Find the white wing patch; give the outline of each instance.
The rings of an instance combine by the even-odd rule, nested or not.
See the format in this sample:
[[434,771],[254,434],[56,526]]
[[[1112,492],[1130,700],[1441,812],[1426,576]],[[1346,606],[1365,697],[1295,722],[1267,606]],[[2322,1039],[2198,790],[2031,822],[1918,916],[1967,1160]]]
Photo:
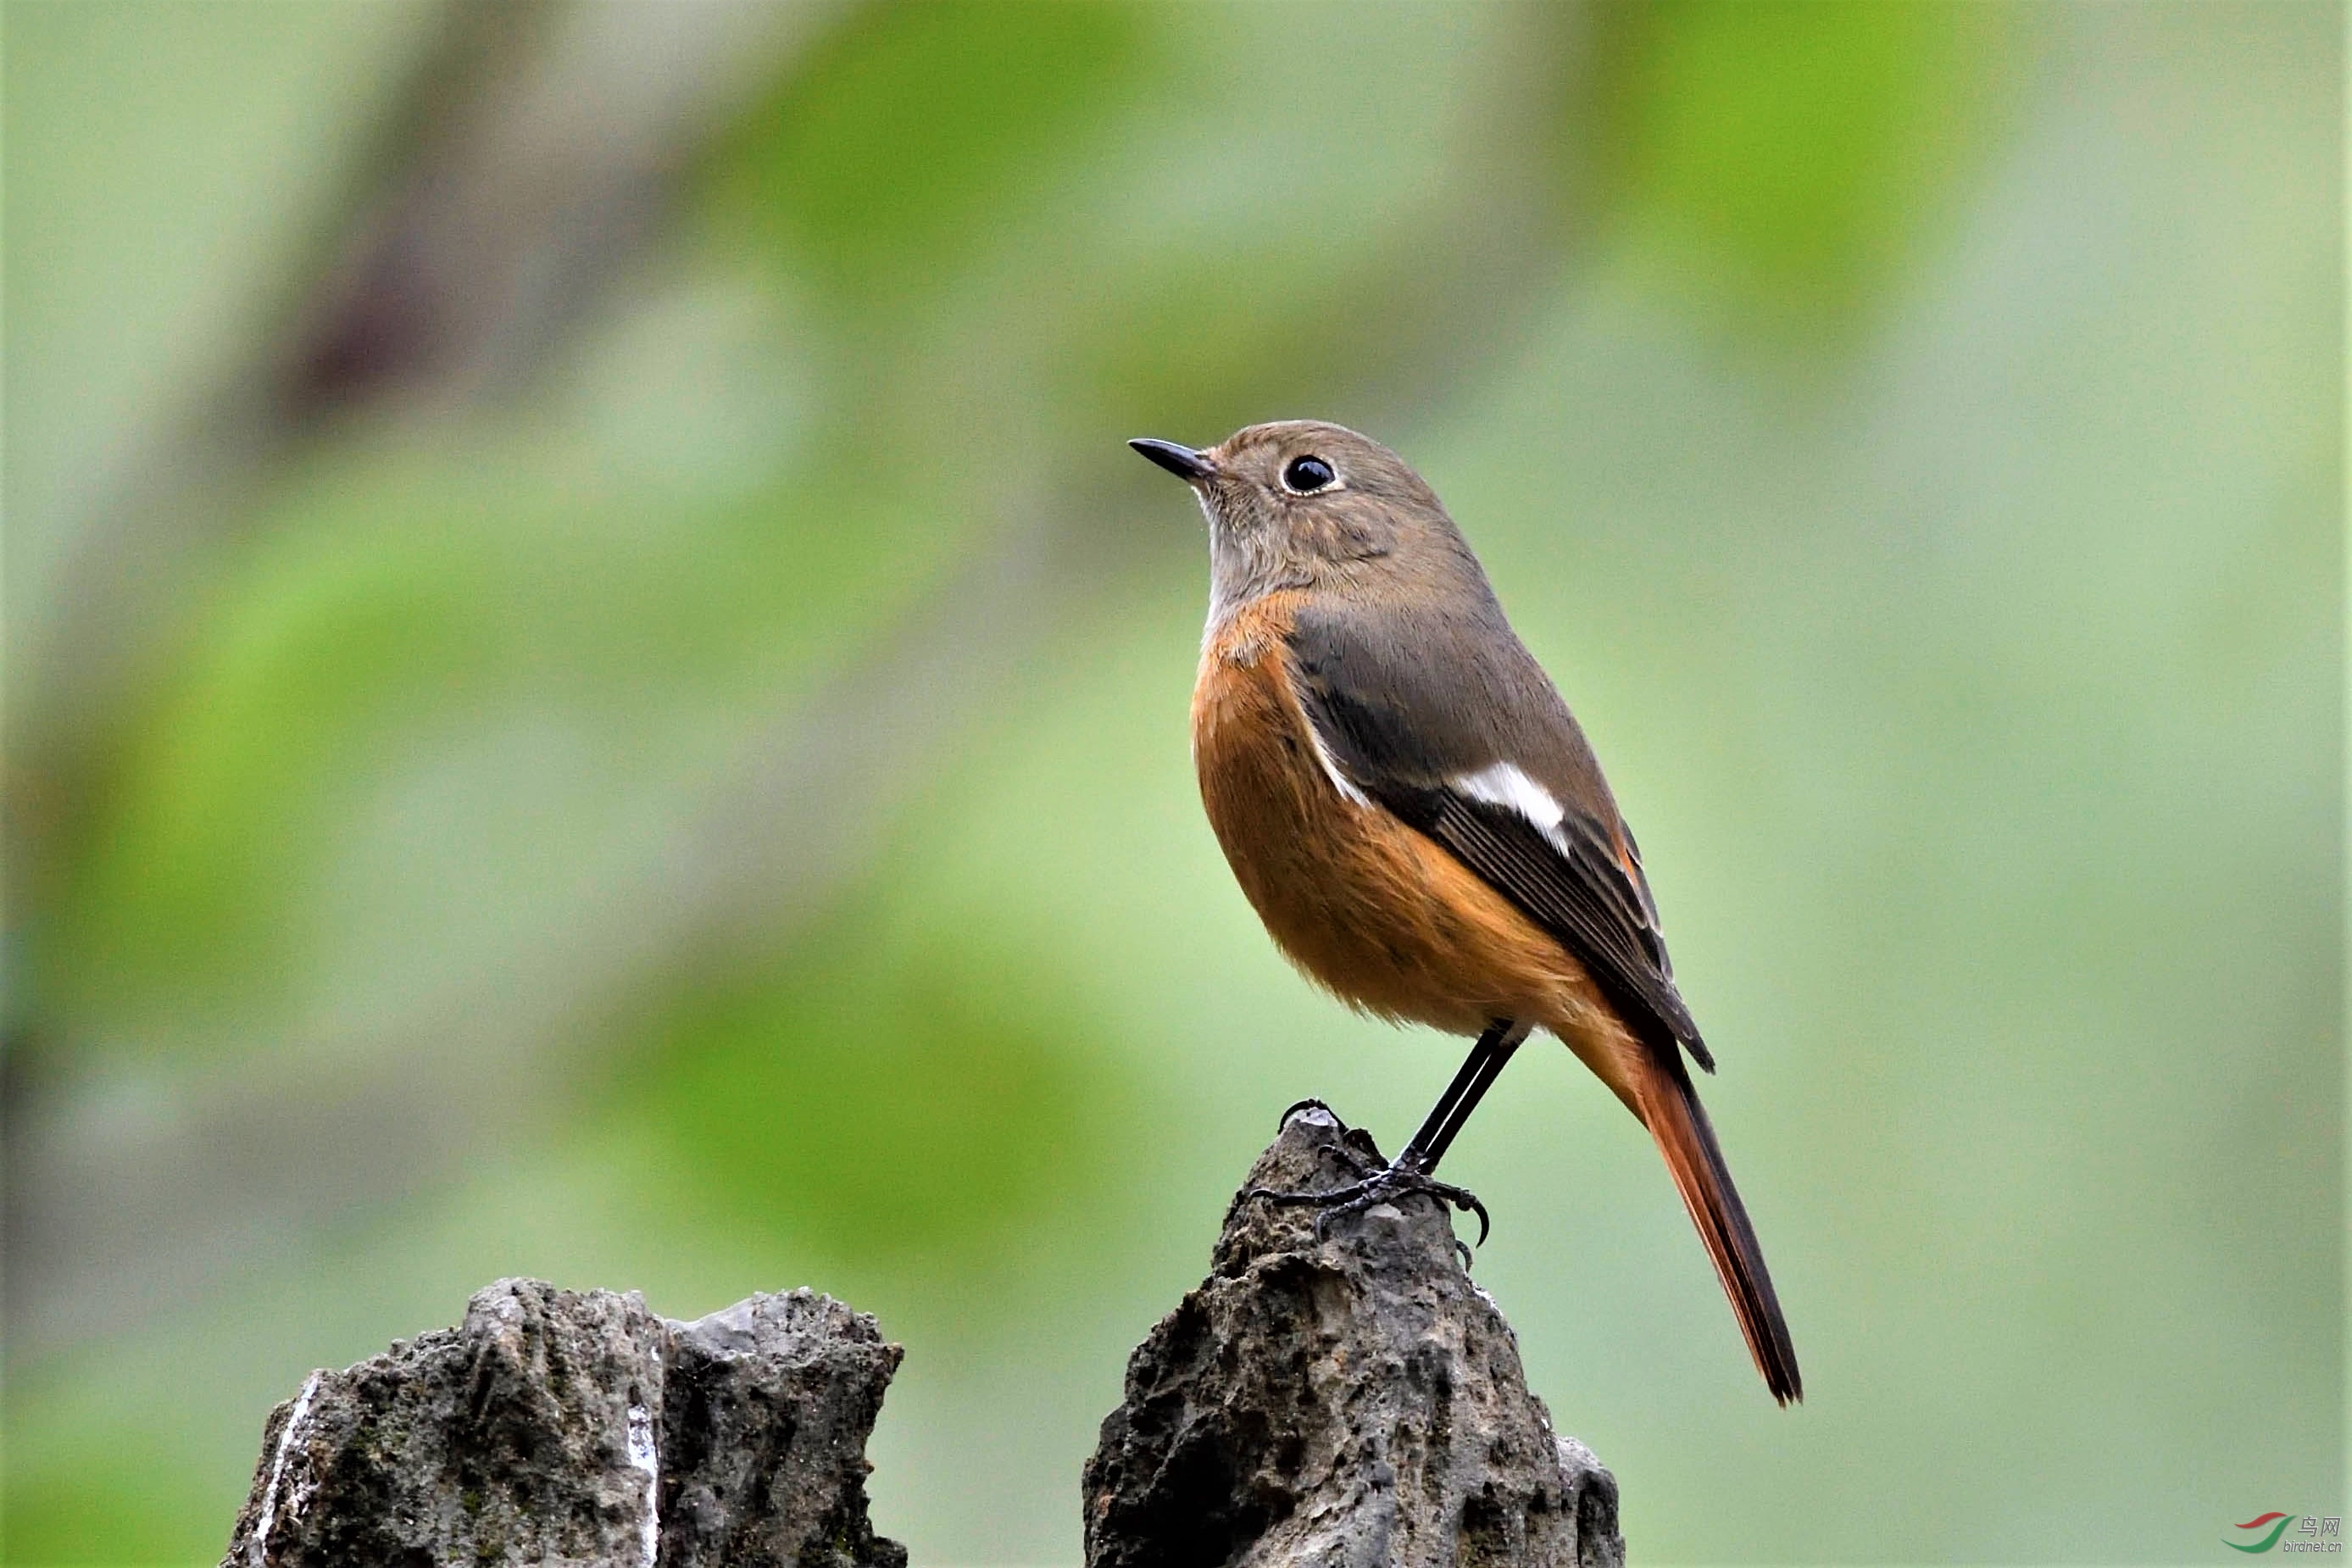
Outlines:
[[1367,807],[1371,804],[1368,796],[1343,774],[1312,720],[1308,718],[1304,724],[1316,757],[1327,777],[1343,798],[1358,807]]
[[1514,811],[1540,830],[1565,855],[1569,851],[1562,827],[1566,810],[1550,794],[1513,763],[1500,761],[1473,773],[1458,775],[1448,782],[1451,787],[1470,798]]

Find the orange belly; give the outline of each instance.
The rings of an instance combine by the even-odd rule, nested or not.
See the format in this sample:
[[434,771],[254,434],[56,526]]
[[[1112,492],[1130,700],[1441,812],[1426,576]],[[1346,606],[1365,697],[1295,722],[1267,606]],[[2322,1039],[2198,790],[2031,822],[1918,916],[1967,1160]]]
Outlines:
[[1241,887],[1280,949],[1309,977],[1357,1008],[1469,1036],[1499,1017],[1532,1022],[1553,1030],[1616,1089],[1626,1079],[1620,1054],[1633,1044],[1582,966],[1559,942],[1439,846],[1375,805],[1358,804],[1342,794],[1318,760],[1307,718],[1290,691],[1280,663],[1292,605],[1277,593],[1243,611],[1205,647],[1192,712],[1194,757],[1207,815]]

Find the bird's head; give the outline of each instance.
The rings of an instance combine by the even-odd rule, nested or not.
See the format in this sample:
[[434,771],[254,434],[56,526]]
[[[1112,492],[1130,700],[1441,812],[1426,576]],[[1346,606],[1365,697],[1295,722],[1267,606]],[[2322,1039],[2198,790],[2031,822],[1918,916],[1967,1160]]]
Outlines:
[[1254,425],[1203,450],[1158,439],[1133,439],[1135,451],[1191,484],[1210,523],[1213,605],[1222,614],[1275,589],[1367,585],[1403,572],[1476,568],[1456,530],[1431,489],[1396,452],[1338,424],[1301,420]]

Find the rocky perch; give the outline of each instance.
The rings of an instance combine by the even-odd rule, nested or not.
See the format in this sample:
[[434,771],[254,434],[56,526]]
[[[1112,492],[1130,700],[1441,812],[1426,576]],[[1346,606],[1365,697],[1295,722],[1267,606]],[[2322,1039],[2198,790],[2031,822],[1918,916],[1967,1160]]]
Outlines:
[[[1214,1251],[1213,1269],[1130,1356],[1122,1406],[1107,1418],[1083,1481],[1087,1568],[1321,1568],[1622,1564],[1615,1480],[1579,1441],[1556,1435],[1544,1404],[1527,1389],[1513,1332],[1492,1300],[1465,1272],[1447,1215],[1428,1197],[1336,1218],[1318,1240],[1312,1210],[1235,1200]],[[1377,1152],[1368,1138],[1316,1108],[1293,1113],[1243,1186],[1318,1192],[1346,1185]]]
[[809,1289],[755,1297],[689,1324],[654,1316],[636,1293],[569,1292],[535,1280],[503,1280],[475,1294],[459,1328],[429,1332],[341,1372],[314,1372],[296,1396],[270,1413],[253,1486],[221,1568],[348,1568],[352,1565],[594,1564],[635,1568],[905,1568],[904,1548],[875,1535],[866,1515],[865,1446],[903,1351],[884,1342],[873,1320]]
[[[472,1568],[520,1563],[636,1568],[905,1568],[905,1549],[876,1535],[868,1520],[864,1449],[901,1355],[868,1318],[811,1290],[755,1297],[690,1324],[656,1317],[637,1296],[507,1279],[477,1293],[457,1329],[432,1331],[341,1372],[317,1372],[268,1418],[257,1474],[221,1568]],[[1580,1444],[1555,1434],[1544,1405],[1527,1389],[1512,1331],[1465,1270],[1447,1216],[1424,1196],[1338,1217],[1319,1239],[1311,1210],[1236,1200],[1214,1251],[1213,1270],[1129,1358],[1124,1404],[1107,1419],[1082,1482],[1087,1568],[1619,1568],[1616,1483]],[[1326,1112],[1291,1116],[1244,1185],[1316,1192],[1346,1184],[1377,1151]]]

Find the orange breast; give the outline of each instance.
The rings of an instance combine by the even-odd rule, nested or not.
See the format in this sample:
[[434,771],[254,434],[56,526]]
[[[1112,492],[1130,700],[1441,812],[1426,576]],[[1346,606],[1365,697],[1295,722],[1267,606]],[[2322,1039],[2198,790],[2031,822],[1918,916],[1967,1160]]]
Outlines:
[[1373,804],[1359,804],[1344,795],[1319,763],[1307,718],[1289,685],[1285,641],[1297,596],[1276,593],[1240,612],[1205,647],[1192,705],[1193,751],[1206,812],[1241,887],[1281,950],[1308,976],[1356,1007],[1390,1018],[1473,1035],[1496,1018],[1525,1019],[1550,1027],[1587,1058],[1614,1056],[1624,1032],[1577,960],[1519,910],[1434,843]]

